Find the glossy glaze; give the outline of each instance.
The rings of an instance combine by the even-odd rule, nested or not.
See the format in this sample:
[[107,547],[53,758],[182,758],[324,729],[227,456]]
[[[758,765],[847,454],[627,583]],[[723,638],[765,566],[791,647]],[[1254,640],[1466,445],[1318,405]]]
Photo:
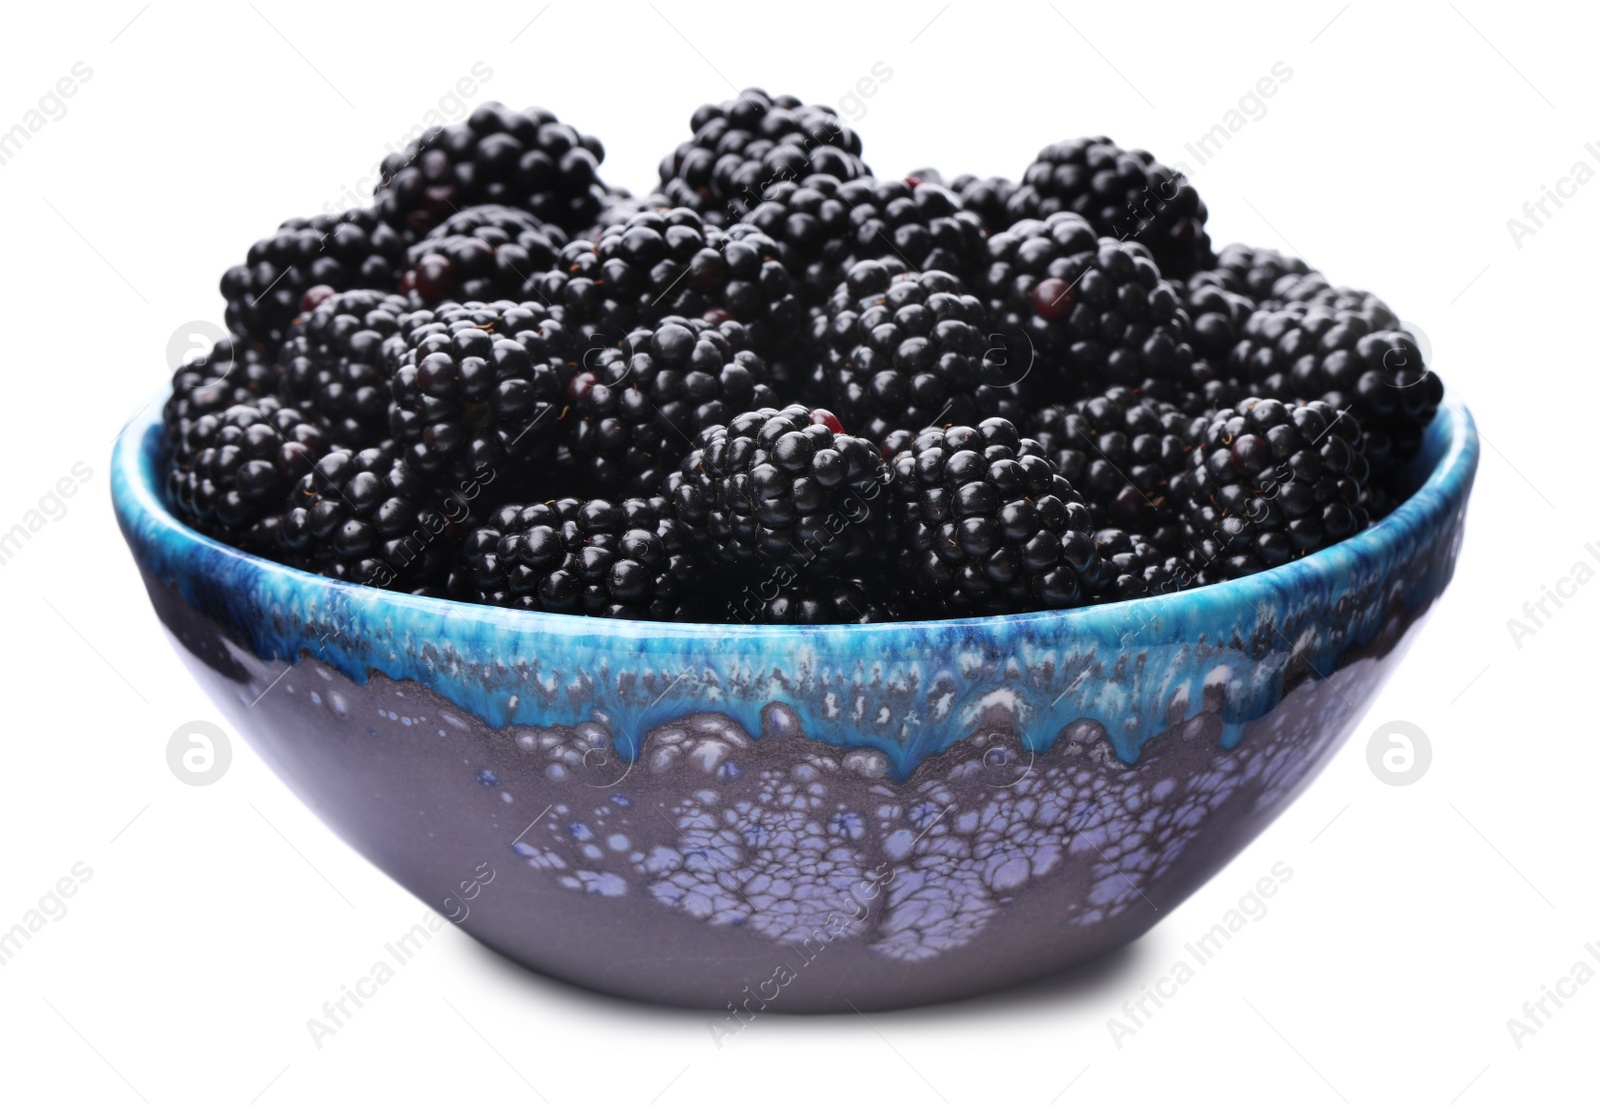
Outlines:
[[[112,466],[116,509],[158,611],[199,677],[278,772],[353,845],[472,934],[530,966],[611,992],[694,1005],[815,1009],[882,1007],[939,1000],[1034,977],[1125,943],[1147,929],[1264,828],[1343,739],[1452,574],[1478,450],[1469,416],[1448,405],[1430,430],[1412,498],[1363,535],[1286,567],[1222,586],[1090,609],[972,620],[816,628],[652,624],[496,610],[345,585],[244,555],[178,525],[159,503],[153,420],[129,426]],[[467,904],[456,887],[483,863],[497,875]]]

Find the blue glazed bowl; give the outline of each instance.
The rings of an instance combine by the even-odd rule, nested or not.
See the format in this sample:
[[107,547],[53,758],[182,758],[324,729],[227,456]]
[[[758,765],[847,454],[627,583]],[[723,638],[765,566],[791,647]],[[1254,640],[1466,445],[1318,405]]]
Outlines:
[[156,611],[197,678],[279,775],[354,848],[481,942],[539,971],[614,994],[722,1010],[884,1008],[949,999],[1034,978],[1106,952],[1141,935],[1222,867],[1293,799],[1345,738],[1452,576],[1479,451],[1466,410],[1446,403],[1408,477],[1409,499],[1367,532],[1300,561],[1229,584],[1081,610],[964,620],[822,627],[661,624],[514,611],[397,594],[319,577],[241,553],[180,525],[161,502],[158,405],[122,433],[111,467],[115,509]]

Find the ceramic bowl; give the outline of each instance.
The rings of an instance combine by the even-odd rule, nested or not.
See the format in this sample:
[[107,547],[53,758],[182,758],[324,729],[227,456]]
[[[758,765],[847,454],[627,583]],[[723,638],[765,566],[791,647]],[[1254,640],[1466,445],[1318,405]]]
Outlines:
[[538,971],[613,994],[725,1011],[870,1009],[928,1003],[1018,983],[1094,957],[1137,938],[1229,861],[1300,792],[1353,728],[1452,576],[1479,450],[1471,416],[1447,402],[1408,477],[1410,497],[1363,534],[1297,562],[1232,583],[1086,609],[978,619],[822,627],[666,624],[522,612],[409,596],[323,578],[247,555],[190,530],[170,515],[161,497],[158,404],[124,431],[114,451],[114,506],[157,613],[196,677],[275,771],[353,848],[482,943]]

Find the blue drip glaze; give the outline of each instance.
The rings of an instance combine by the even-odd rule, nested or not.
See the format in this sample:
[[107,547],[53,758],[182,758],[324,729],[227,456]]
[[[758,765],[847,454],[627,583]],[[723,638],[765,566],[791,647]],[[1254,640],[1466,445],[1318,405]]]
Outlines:
[[112,492],[119,523],[140,567],[219,623],[262,660],[296,660],[303,651],[361,684],[371,671],[423,685],[493,726],[567,724],[604,717],[620,755],[632,761],[650,729],[694,712],[723,712],[754,736],[761,734],[761,706],[776,700],[793,708],[805,735],[844,747],[872,747],[886,754],[897,779],[977,729],[991,705],[1016,724],[1029,750],[1046,751],[1064,727],[1087,716],[1101,722],[1119,758],[1134,763],[1144,743],[1168,727],[1168,705],[1179,695],[1195,711],[1210,680],[1223,686],[1223,746],[1235,746],[1248,723],[1275,707],[1302,658],[1316,676],[1332,674],[1346,654],[1371,642],[1397,603],[1408,615],[1424,609],[1441,593],[1451,576],[1479,451],[1475,426],[1466,410],[1448,400],[1430,427],[1412,477],[1418,491],[1367,532],[1304,559],[1248,578],[1174,594],[1081,609],[962,620],[814,627],[653,623],[516,611],[399,594],[327,579],[242,553],[178,523],[161,501],[158,404],[127,426],[113,450]]

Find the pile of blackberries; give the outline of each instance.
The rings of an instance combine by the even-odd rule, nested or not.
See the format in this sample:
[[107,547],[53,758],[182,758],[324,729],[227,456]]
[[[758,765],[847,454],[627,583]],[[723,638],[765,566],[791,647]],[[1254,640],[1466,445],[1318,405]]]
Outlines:
[[1374,294],[1333,285],[1297,258],[1239,244],[1212,251],[1205,204],[1182,174],[1102,136],[1048,145],[1015,181],[921,171],[903,181],[874,178],[856,134],[829,108],[755,90],[696,111],[652,193],[638,198],[602,180],[603,145],[542,109],[488,104],[387,159],[371,207],[286,222],[222,277],[230,337],[175,371],[163,429],[168,502],[186,524],[253,554],[346,581],[481,604],[629,619],[816,624],[975,616],[1064,608],[1168,593],[1269,569],[1359,533],[1405,493],[1397,483],[1443,396],[1417,341]]

